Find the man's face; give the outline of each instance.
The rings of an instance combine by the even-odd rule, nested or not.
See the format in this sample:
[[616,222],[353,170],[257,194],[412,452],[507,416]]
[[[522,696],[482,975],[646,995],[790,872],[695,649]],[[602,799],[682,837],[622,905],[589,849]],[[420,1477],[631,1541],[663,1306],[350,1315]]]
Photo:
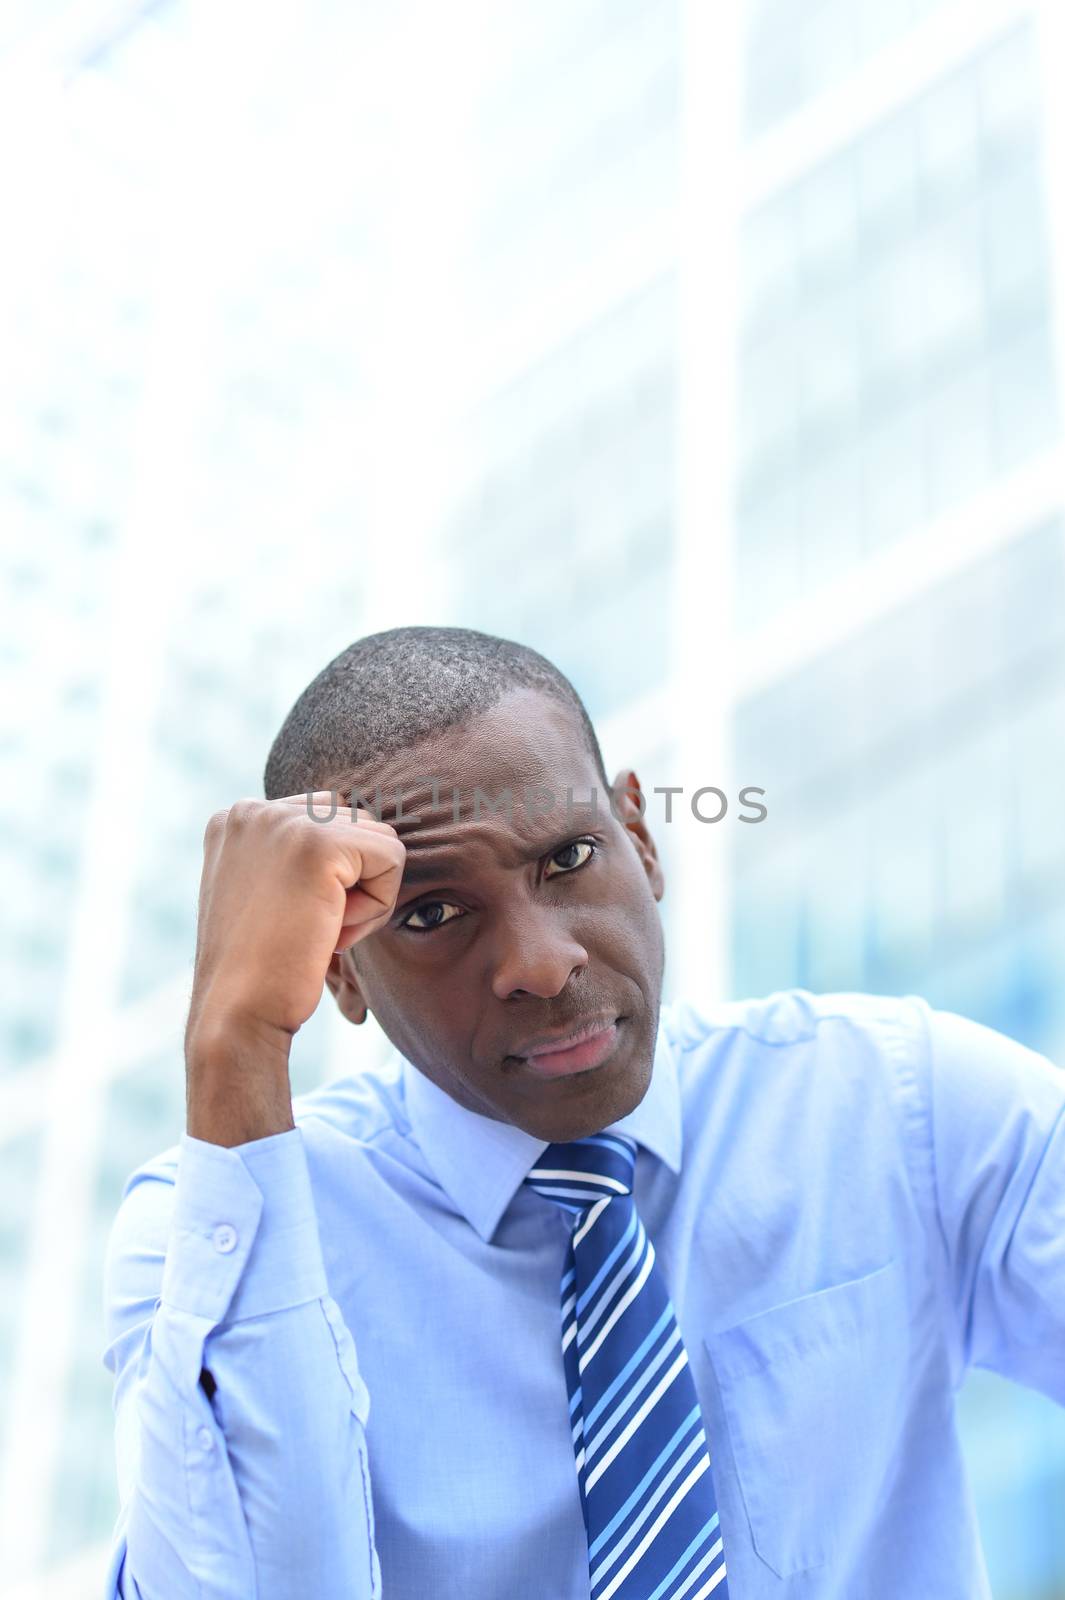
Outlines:
[[[637,787],[634,773],[619,773],[613,812],[575,713],[548,697],[523,688],[466,725],[419,744],[338,785],[345,800],[354,782],[367,802],[380,787],[383,820],[393,825],[407,850],[405,872],[393,916],[386,925],[332,961],[327,982],[346,1015],[358,1022],[369,1008],[396,1049],[461,1104],[550,1141],[565,1141],[597,1131],[624,1116],[642,1100],[651,1079],[665,950],[657,903],[663,892],[661,868],[635,798],[620,791]],[[579,1055],[545,1054],[548,1045],[590,1029],[599,1032]]]

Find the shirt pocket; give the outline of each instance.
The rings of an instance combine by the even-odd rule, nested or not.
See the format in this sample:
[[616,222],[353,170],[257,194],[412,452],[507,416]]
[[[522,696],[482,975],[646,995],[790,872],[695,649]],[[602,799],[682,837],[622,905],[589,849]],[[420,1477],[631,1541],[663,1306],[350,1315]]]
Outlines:
[[717,1379],[737,1475],[757,1555],[781,1578],[826,1564],[858,1530],[873,1521],[904,1418],[902,1389],[908,1332],[901,1263],[894,1258],[868,1274],[781,1304],[703,1339]]

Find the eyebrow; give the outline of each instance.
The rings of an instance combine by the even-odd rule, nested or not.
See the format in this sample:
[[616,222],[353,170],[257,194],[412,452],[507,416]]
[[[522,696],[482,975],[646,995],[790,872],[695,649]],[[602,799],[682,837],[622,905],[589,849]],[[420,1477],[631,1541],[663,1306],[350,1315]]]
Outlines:
[[[452,854],[435,856],[432,861],[409,856],[401,879],[401,891],[429,882],[459,878],[469,867],[463,858]],[[560,849],[580,828],[577,813],[582,809],[591,809],[574,806],[573,824],[532,847],[521,859],[526,862],[534,860],[554,849]]]
[[465,865],[458,857],[444,857],[431,861],[409,861],[404,867],[401,883],[404,889],[413,885],[446,878],[460,874]]

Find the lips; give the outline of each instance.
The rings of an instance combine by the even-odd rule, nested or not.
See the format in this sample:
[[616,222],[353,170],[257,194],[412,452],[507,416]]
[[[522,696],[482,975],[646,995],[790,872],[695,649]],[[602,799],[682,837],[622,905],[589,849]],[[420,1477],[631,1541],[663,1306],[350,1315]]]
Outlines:
[[540,1078],[556,1078],[589,1071],[601,1065],[614,1053],[617,1043],[619,1019],[611,1019],[604,1025],[600,1023],[591,1024],[554,1043],[551,1049],[543,1048],[528,1052],[522,1059],[522,1064],[526,1070]]
[[619,1019],[614,1012],[604,1012],[576,1020],[565,1027],[534,1036],[519,1044],[510,1054],[525,1059],[570,1048],[608,1028]]

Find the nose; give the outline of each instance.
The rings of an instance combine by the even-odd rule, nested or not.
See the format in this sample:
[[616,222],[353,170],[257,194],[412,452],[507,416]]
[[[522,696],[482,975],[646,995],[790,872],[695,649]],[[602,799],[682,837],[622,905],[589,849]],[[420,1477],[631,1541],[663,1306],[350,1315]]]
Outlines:
[[493,956],[492,985],[494,995],[502,1000],[525,995],[548,998],[560,993],[573,974],[588,965],[588,952],[573,934],[557,911],[526,905],[500,927]]

